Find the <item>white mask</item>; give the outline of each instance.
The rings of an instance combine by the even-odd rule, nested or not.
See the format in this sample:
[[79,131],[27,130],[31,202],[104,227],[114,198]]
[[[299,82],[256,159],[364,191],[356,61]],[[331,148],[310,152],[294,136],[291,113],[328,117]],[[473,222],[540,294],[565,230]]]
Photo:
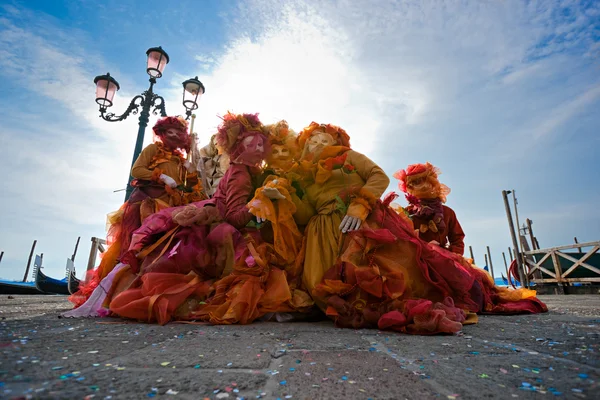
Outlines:
[[310,138],[308,142],[308,151],[311,153],[320,153],[324,148],[335,144],[335,141],[331,135],[327,133],[320,131],[316,131]]

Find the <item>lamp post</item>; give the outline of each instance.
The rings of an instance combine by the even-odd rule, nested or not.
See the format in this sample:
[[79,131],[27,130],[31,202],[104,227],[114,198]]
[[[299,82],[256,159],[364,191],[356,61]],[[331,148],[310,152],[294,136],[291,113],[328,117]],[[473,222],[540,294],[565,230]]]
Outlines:
[[[118,116],[107,111],[113,104],[113,98],[120,87],[118,83],[109,73],[95,77],[94,82],[96,86],[96,102],[99,106],[100,117],[106,121],[111,122],[123,121],[131,114],[135,115],[139,114],[139,127],[131,167],[132,167],[142,150],[145,132],[150,116],[150,110],[155,115],[167,116],[164,98],[154,93],[153,88],[158,79],[162,77],[165,66],[169,63],[169,56],[160,46],[148,49],[146,53],[147,57],[147,66],[146,71],[150,77],[149,79],[150,85],[148,89],[135,97],[131,100],[128,107],[123,114]],[[186,109],[187,120],[191,115],[192,111],[198,108],[198,98],[206,91],[203,85],[197,77],[183,81],[183,104]],[[133,190],[131,183],[133,179],[130,172],[124,201],[128,200]],[[141,106],[141,112],[138,111]]]

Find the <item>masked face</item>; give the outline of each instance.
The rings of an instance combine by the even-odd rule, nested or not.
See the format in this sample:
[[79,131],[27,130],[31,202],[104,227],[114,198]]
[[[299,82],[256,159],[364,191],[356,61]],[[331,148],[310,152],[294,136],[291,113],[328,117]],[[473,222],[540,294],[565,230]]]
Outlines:
[[253,165],[257,165],[263,160],[264,152],[264,144],[263,140],[260,136],[252,135],[254,136],[249,136],[243,139],[242,144],[244,150],[243,151],[239,158],[243,158],[244,163],[248,163]]
[[168,128],[165,133],[165,137],[169,139],[173,139],[177,138],[180,134],[180,131],[174,128]]
[[316,131],[310,138],[308,142],[308,149],[309,153],[313,154],[316,156],[321,153],[324,148],[335,144],[335,141],[331,135],[327,133],[320,131]]
[[274,160],[287,161],[291,159],[291,154],[290,150],[286,147],[282,145],[273,145],[272,148],[271,156],[271,160]]
[[284,170],[291,168],[292,154],[290,149],[283,145],[273,144],[271,153],[269,157],[268,162],[269,166],[277,170],[281,169]]
[[407,180],[406,186],[409,193],[419,198],[425,199],[430,198],[434,198],[438,196],[434,192],[433,186],[427,177],[428,176],[420,176],[415,178]]
[[173,150],[179,148],[181,149],[186,148],[189,144],[189,137],[186,131],[174,128],[170,128],[162,132],[160,136],[161,141],[163,142],[167,149]]

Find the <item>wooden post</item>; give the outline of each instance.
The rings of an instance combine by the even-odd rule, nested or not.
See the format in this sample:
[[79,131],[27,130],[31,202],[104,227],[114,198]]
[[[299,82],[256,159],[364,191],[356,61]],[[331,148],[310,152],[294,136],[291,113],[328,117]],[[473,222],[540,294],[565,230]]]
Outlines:
[[27,264],[25,273],[23,278],[23,282],[26,282],[27,280],[32,259],[35,249],[37,242],[37,240],[34,240],[30,253]]
[[3,250],[0,254],[0,263],[1,263],[4,253],[4,252]]
[[509,257],[511,264],[513,260],[514,259],[513,256],[512,250],[509,246],[508,249]]
[[93,270],[95,266],[96,259],[98,248],[97,238],[92,236],[91,241],[92,243],[89,256],[85,279],[87,279],[87,271]]
[[523,244],[521,240],[520,228],[519,227],[520,225],[518,213],[518,204],[516,196],[516,191],[513,189],[512,191],[513,197],[515,216],[515,220],[517,228],[517,233],[519,238],[518,243],[521,246],[517,249],[518,253],[515,254],[515,258],[517,258],[520,262],[521,268],[523,272],[524,279],[521,283],[524,288],[529,288],[529,275],[526,273],[527,269],[525,268],[526,264],[524,256]]
[[[577,244],[579,243],[577,237],[574,237],[574,243]],[[578,247],[578,252],[582,252],[582,248],[580,247]]]
[[511,211],[510,206],[508,200],[508,195],[509,191],[503,190],[502,194],[505,206],[505,209],[509,225],[509,228],[512,240],[515,253],[515,259],[517,260],[518,272],[521,285],[525,286],[525,280],[523,268],[522,261],[518,255],[519,247],[518,243]]
[[73,261],[74,262],[77,252],[81,237],[78,237],[75,247],[74,251],[71,257],[71,261]]
[[506,276],[508,280],[508,281],[510,285],[510,279],[508,265],[505,253],[503,251],[502,254],[504,262],[506,273],[507,274]]
[[539,250],[539,248],[537,245],[537,240],[533,234],[532,225],[533,221],[528,218],[527,217],[526,222],[527,228],[529,233],[532,247],[533,250]]
[[486,246],[487,250],[487,253],[489,261],[489,266],[491,274],[493,279],[495,279],[495,277],[493,267],[493,262],[491,256],[490,247],[488,246]]
[[475,264],[475,261],[473,251],[472,246],[469,246],[470,255],[472,260],[473,260],[473,264]]
[[551,256],[555,271],[557,282],[557,294],[561,294],[564,295],[564,288],[562,275],[562,271],[560,262],[559,257],[556,250],[552,250]]
[[487,254],[484,253],[485,266],[488,267],[488,273],[489,271],[489,267],[488,258]]

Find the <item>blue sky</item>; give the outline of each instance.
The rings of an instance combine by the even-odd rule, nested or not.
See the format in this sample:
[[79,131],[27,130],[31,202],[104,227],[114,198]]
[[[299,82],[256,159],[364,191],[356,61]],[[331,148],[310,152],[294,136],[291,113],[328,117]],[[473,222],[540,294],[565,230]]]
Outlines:
[[[130,98],[147,88],[145,50],[160,44],[172,58],[155,90],[166,98],[168,114],[182,114],[180,82],[197,74],[207,89],[197,113],[197,130],[204,143],[219,123],[217,115],[227,111],[258,112],[265,123],[285,118],[296,131],[313,121],[337,123],[351,134],[353,147],[379,163],[389,175],[411,163],[429,161],[442,169],[441,180],[452,189],[447,204],[456,210],[480,265],[487,244],[491,247],[496,271],[502,264],[501,253],[511,244],[501,194],[502,189],[516,189],[521,220],[530,217],[542,248],[571,243],[576,235],[581,242],[600,240],[600,195],[598,150],[600,146],[600,3],[592,1],[377,1],[347,0],[325,1],[173,1],[165,8],[165,2],[69,1],[0,1],[0,167],[3,172],[3,188],[0,197],[0,250],[6,251],[0,266],[0,278],[21,279],[33,238],[38,240],[37,253],[43,252],[47,274],[61,278],[77,237],[83,237],[76,263],[80,275],[85,267],[91,236],[105,236],[105,215],[119,207],[124,194],[112,192],[125,186],[137,130],[136,116],[118,124],[101,121],[95,104],[93,78],[108,71],[122,84],[113,111],[124,111]],[[397,190],[394,178],[389,190]]]

